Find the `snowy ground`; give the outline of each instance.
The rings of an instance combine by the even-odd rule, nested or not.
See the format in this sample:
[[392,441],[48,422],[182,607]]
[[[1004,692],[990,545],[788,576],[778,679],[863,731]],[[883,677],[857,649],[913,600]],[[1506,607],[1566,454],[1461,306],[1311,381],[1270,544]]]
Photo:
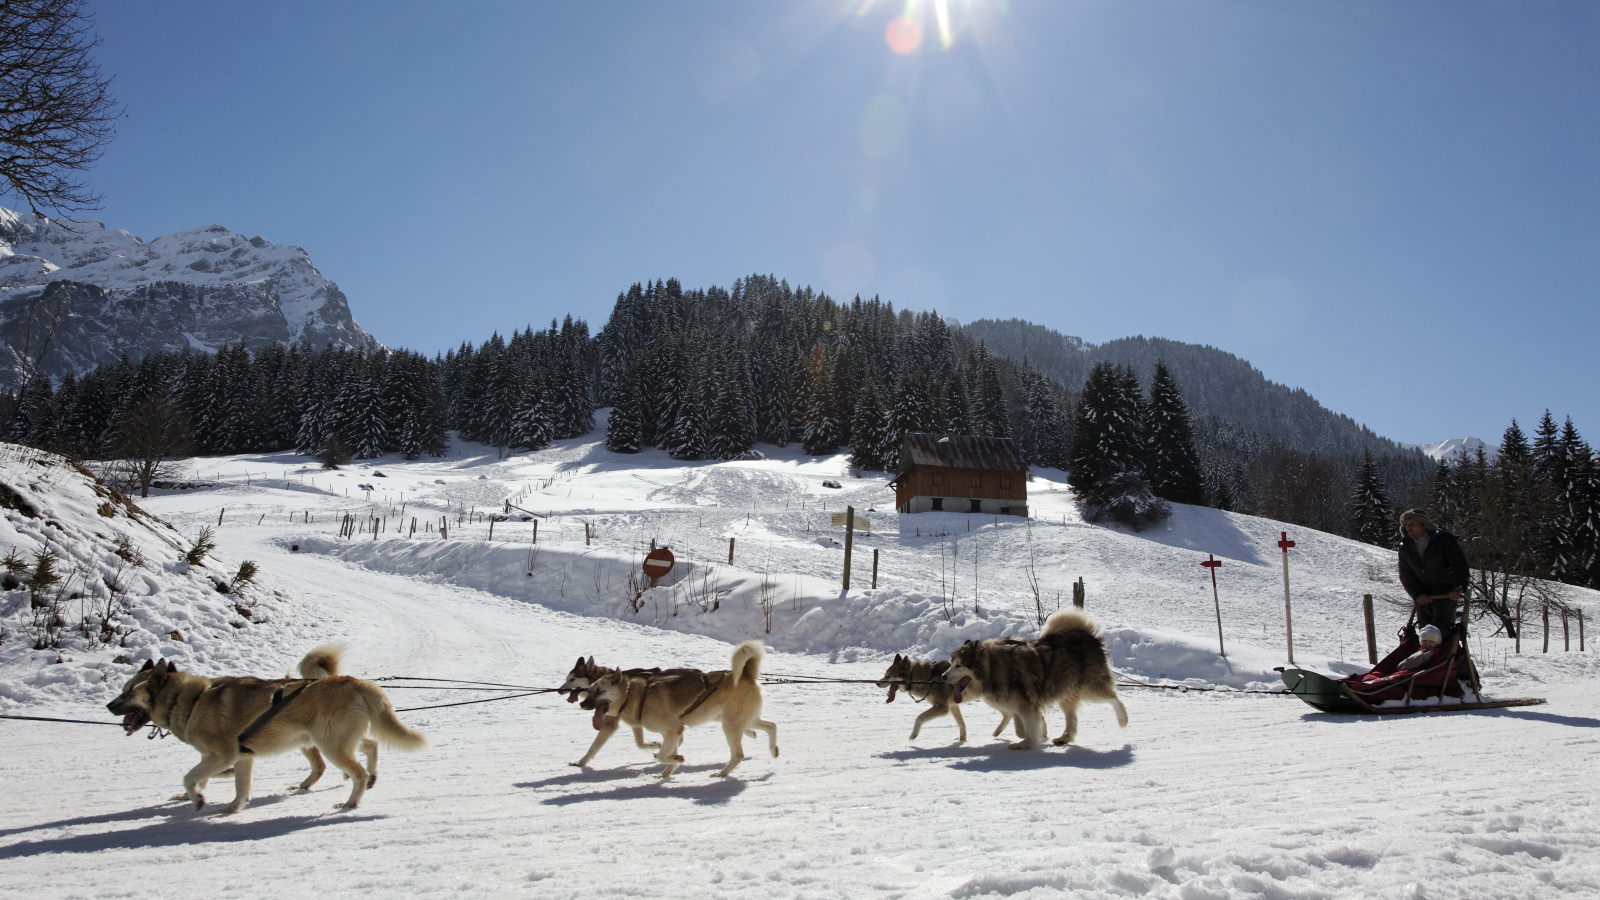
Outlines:
[[[970,742],[956,745],[953,722],[936,719],[909,743],[913,706],[866,685],[768,686],[766,717],[778,722],[783,756],[772,760],[755,740],[732,780],[707,779],[727,757],[718,729],[691,731],[679,776],[661,783],[646,755],[620,734],[586,771],[569,767],[593,738],[587,715],[551,696],[405,714],[434,741],[428,752],[385,755],[382,779],[356,812],[334,812],[345,791],[334,774],[308,796],[282,789],[304,770],[298,755],[261,762],[252,806],[231,818],[165,801],[196,757],[188,747],[91,726],[1,721],[0,893],[71,897],[376,895],[739,897],[1543,897],[1600,893],[1600,821],[1591,787],[1600,733],[1600,661],[1574,652],[1513,656],[1499,639],[1479,640],[1487,694],[1548,696],[1546,707],[1383,719],[1326,716],[1284,697],[1126,689],[1127,730],[1104,707],[1086,707],[1077,747],[1013,753],[988,735],[998,717],[980,705],[968,711]],[[1169,525],[1141,536],[1082,524],[1055,472],[1030,484],[1034,521],[946,515],[894,516],[884,477],[850,479],[841,458],[818,461],[767,447],[771,460],[705,465],[617,455],[582,440],[502,462],[472,446],[445,460],[390,460],[328,474],[290,455],[197,460],[196,476],[215,485],[143,501],[186,539],[219,515],[217,571],[256,559],[272,615],[241,629],[196,616],[183,644],[162,639],[156,623],[134,650],[81,651],[64,663],[0,644],[0,713],[96,718],[130,665],[111,664],[112,654],[190,656],[196,671],[285,672],[315,641],[346,638],[355,675],[408,674],[553,685],[581,652],[602,663],[725,666],[732,641],[759,636],[770,644],[765,671],[875,679],[894,650],[937,657],[966,638],[1034,629],[1031,558],[1047,611],[1080,575],[1119,669],[1139,676],[1245,688],[1270,686],[1285,651],[1277,523],[1180,506]],[[1291,528],[1297,661],[1333,673],[1364,661],[1359,595],[1397,596],[1387,553]],[[873,522],[857,542],[852,592],[838,590],[842,532],[827,522],[848,501]],[[673,579],[636,597],[627,580],[652,539],[679,554]],[[527,522],[460,522],[461,513],[499,511],[505,499],[542,515],[537,546]],[[170,590],[141,595],[146,617],[180,615],[181,576],[172,565]],[[1226,660],[1220,659],[1205,554],[1220,557]],[[387,516],[384,531],[337,537],[342,514]],[[459,693],[395,692],[399,707],[461,699]],[[398,538],[413,516],[452,528]],[[1401,613],[1379,601],[1380,635],[1392,635]],[[880,550],[878,591],[869,585],[871,549]]]

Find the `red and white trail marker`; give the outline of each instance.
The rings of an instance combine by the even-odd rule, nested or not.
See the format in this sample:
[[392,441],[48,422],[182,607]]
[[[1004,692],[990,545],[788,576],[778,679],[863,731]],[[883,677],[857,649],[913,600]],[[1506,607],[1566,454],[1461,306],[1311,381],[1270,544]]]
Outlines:
[[1222,564],[1221,560],[1216,560],[1213,554],[1208,554],[1208,560],[1200,564],[1209,569],[1213,586],[1214,604],[1216,611],[1219,641],[1219,652],[1221,656],[1226,657],[1220,614],[1220,602],[1218,598],[1216,571]]
[[1295,547],[1296,543],[1287,539],[1286,532],[1280,532],[1280,541],[1276,544],[1282,551],[1284,586],[1288,659],[1291,665],[1294,664],[1293,649],[1292,618],[1290,599],[1290,589],[1288,559],[1288,549]]

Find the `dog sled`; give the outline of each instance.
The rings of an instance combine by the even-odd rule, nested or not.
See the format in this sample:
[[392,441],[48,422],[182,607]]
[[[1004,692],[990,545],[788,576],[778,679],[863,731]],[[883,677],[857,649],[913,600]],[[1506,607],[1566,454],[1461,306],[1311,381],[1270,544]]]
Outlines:
[[1288,690],[1307,704],[1323,712],[1378,715],[1457,711],[1537,705],[1547,702],[1542,698],[1492,699],[1482,696],[1480,679],[1468,645],[1464,610],[1461,621],[1454,625],[1430,662],[1412,671],[1401,666],[1422,648],[1413,621],[1402,630],[1400,645],[1370,671],[1336,679],[1308,670],[1290,667],[1277,667]]

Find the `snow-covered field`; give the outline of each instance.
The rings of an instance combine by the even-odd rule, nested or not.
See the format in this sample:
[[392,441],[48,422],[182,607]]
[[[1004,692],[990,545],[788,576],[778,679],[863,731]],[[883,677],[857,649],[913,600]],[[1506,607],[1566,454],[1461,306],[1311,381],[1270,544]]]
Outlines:
[[[747,740],[748,759],[726,782],[706,777],[727,759],[720,728],[691,730],[678,776],[659,782],[652,759],[619,734],[586,771],[569,767],[594,737],[587,715],[552,695],[404,714],[434,741],[422,754],[385,754],[382,779],[356,812],[334,811],[345,792],[333,772],[307,796],[283,788],[303,775],[299,756],[262,760],[251,807],[233,817],[165,801],[198,756],[174,739],[149,741],[106,727],[1,720],[0,894],[61,897],[387,895],[733,897],[1537,897],[1600,894],[1600,823],[1593,790],[1600,711],[1595,651],[1562,653],[1559,629],[1548,656],[1483,636],[1477,644],[1488,695],[1549,697],[1548,706],[1382,719],[1322,715],[1291,698],[1242,693],[1123,690],[1131,724],[1120,731],[1109,708],[1085,707],[1078,746],[1014,753],[989,735],[999,716],[981,705],[968,710],[968,743],[942,718],[906,740],[917,709],[868,685],[769,685],[765,716],[779,724],[781,758]],[[1272,667],[1285,664],[1279,531],[1290,531],[1296,661],[1335,674],[1365,664],[1360,595],[1377,595],[1381,649],[1403,620],[1389,554],[1338,538],[1214,510],[1178,506],[1170,523],[1140,535],[1082,523],[1059,472],[1043,471],[1029,486],[1035,519],[894,514],[884,475],[851,478],[842,456],[820,460],[765,446],[769,460],[708,464],[612,454],[583,439],[508,460],[469,444],[442,460],[385,459],[329,473],[295,455],[196,459],[193,477],[210,485],[138,501],[178,533],[105,516],[71,478],[19,488],[16,465],[0,464],[0,478],[40,508],[33,520],[7,509],[0,537],[27,558],[65,529],[89,544],[129,532],[146,557],[127,599],[128,646],[32,651],[26,590],[0,594],[0,713],[96,719],[137,662],[162,654],[202,673],[281,674],[316,642],[348,639],[347,669],[363,676],[422,675],[553,687],[580,653],[605,664],[726,666],[731,643],[758,636],[770,645],[765,672],[875,679],[896,651],[940,657],[968,638],[1031,632],[1081,576],[1117,668],[1138,678],[1249,690],[1279,687]],[[856,541],[851,592],[840,591],[843,530],[828,523],[848,502],[872,524]],[[640,592],[633,574],[653,541],[676,552],[679,568],[657,588]],[[182,565],[181,550],[209,523],[219,548],[204,567]],[[82,550],[71,565],[87,585],[113,571],[104,550]],[[247,558],[261,565],[244,597],[214,591]],[[1204,558],[1221,558],[1222,659]],[[401,708],[460,700],[463,693],[395,691]],[[507,502],[547,518],[530,521],[481,521]],[[344,514],[382,527],[338,536]],[[212,801],[231,798],[227,783],[212,785]]]

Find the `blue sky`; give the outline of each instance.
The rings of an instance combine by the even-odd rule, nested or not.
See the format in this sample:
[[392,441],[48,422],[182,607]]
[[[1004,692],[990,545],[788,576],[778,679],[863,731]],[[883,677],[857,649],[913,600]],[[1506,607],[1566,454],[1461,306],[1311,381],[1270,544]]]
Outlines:
[[1139,333],[1218,346],[1394,439],[1419,442],[1471,434],[1495,441],[1513,415],[1530,427],[1546,406],[1600,439],[1594,353],[1600,323],[1600,3],[948,1],[943,32],[935,2],[345,3],[95,3],[101,60],[129,114],[91,178],[105,199],[98,218],[146,238],[212,223],[303,248],[348,295],[356,318],[384,343],[432,352],[571,313],[600,328],[617,293],[634,281],[675,276],[692,288],[762,271],[848,299],[857,292],[963,319],[1018,316],[1096,342]]

